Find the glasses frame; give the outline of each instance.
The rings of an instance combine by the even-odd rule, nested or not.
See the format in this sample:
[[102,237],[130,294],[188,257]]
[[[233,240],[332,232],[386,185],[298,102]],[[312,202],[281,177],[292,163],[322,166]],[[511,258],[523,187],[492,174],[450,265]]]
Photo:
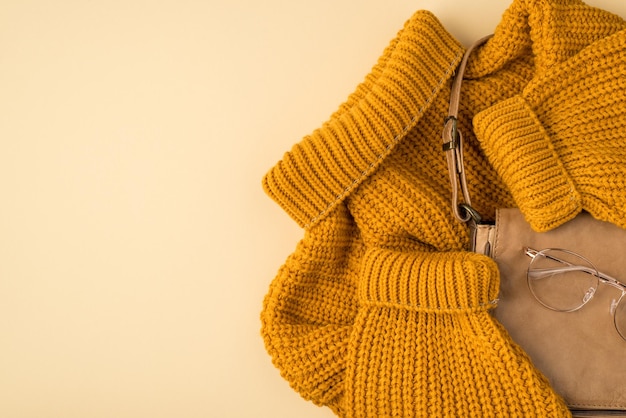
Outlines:
[[[626,335],[620,331],[617,322],[616,312],[619,305],[625,297],[626,293],[626,285],[610,275],[600,272],[591,261],[579,254],[569,250],[558,248],[549,248],[538,250],[529,247],[525,247],[524,252],[531,260],[527,272],[527,284],[531,293],[537,302],[548,309],[553,311],[566,313],[578,311],[584,307],[594,296],[598,289],[600,284],[606,284],[620,291],[621,295],[617,300],[613,300],[610,307],[610,311],[613,318],[614,327],[622,339],[626,342]],[[565,273],[570,271],[580,271],[595,276],[597,281],[592,291],[584,295],[583,302],[578,306],[571,309],[561,309],[555,308],[543,302],[535,293],[531,285],[532,278],[536,278],[546,274],[546,276],[556,273]],[[532,269],[532,263],[537,256],[542,256],[557,262],[562,263],[565,267],[556,268],[536,269]],[[592,268],[581,265],[573,264],[554,256],[546,254],[551,251],[560,251],[577,257],[589,264]]]

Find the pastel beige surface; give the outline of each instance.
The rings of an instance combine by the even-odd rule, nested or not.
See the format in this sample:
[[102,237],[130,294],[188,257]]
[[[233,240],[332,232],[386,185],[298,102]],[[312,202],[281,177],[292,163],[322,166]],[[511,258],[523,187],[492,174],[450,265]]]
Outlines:
[[[303,401],[279,375],[265,351],[259,332],[261,302],[277,270],[303,233],[261,190],[261,177],[290,146],[325,120],[369,70],[384,47],[416,9],[429,9],[466,45],[492,30],[509,0],[383,2],[379,1],[257,2],[176,1],[47,2],[39,0],[14,2],[0,1],[0,344],[0,416],[9,418],[36,417],[331,417],[331,412]],[[626,17],[626,4],[609,0],[587,1]]]

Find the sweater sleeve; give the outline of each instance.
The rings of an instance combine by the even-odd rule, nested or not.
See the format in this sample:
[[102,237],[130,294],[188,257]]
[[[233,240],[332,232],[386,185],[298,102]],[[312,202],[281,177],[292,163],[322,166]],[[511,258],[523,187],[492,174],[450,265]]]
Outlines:
[[499,274],[495,262],[487,257],[467,252],[401,252],[371,247],[364,255],[360,272],[359,311],[351,334],[346,371],[346,417],[481,416],[537,416],[566,417],[570,415],[563,401],[551,388],[547,380],[535,369],[527,355],[511,340],[507,333],[488,312],[496,305],[499,286]]
[[626,126],[626,30],[622,30],[590,45],[571,58],[543,72],[530,82],[521,95],[511,97],[477,114],[474,119],[475,131],[489,160],[510,191],[518,206],[534,229],[540,231],[549,230],[571,219],[584,209],[597,218],[626,228],[626,142],[623,132]]

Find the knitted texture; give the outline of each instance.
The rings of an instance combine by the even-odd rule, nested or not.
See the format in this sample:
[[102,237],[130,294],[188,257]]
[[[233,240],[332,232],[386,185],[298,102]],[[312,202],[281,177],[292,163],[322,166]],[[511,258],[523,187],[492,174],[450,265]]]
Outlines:
[[506,333],[488,312],[497,296],[499,279],[497,268],[492,260],[469,253],[402,253],[372,248],[364,255],[360,293],[363,305],[356,320],[350,354],[359,360],[348,365],[347,415],[357,417],[469,416],[474,417],[513,416],[564,416],[568,413],[560,399],[550,390],[548,382],[535,372],[528,358],[510,340]]
[[[517,345],[488,313],[498,292],[499,277],[495,265],[485,257],[464,252],[469,242],[467,227],[452,217],[447,166],[441,147],[441,132],[449,101],[451,78],[465,50],[430,12],[417,11],[387,47],[370,73],[326,123],[296,144],[263,178],[263,188],[305,230],[303,238],[271,284],[261,315],[264,344],[283,377],[305,398],[330,408],[340,417],[497,417],[570,416],[563,403]],[[626,121],[626,47],[626,24],[616,16],[574,0],[515,0],[505,13],[492,38],[469,58],[458,121],[465,141],[465,168],[474,207],[487,219],[493,219],[496,208],[518,206],[535,229],[544,230],[557,226],[586,209],[597,217],[626,227],[626,139],[621,133]]]
[[623,130],[626,126],[625,102],[626,94],[626,36],[621,32],[599,41],[581,51],[574,57],[560,65],[555,65],[550,72],[531,81],[521,94],[504,101],[478,114],[474,120],[476,132],[492,165],[509,187],[516,202],[533,228],[539,231],[549,230],[574,217],[583,208],[599,219],[611,222],[626,228],[626,150],[623,146]]
[[[417,13],[385,51],[367,78],[322,128],[317,130],[294,146],[264,179],[263,184],[266,191],[278,202],[303,226],[307,227],[312,225],[346,197],[366,178],[371,174],[397,143],[414,126],[434,96],[451,76],[462,56],[460,45],[427,13]],[[428,66],[424,66],[424,58],[428,59]],[[436,33],[436,37],[430,38],[429,33]]]

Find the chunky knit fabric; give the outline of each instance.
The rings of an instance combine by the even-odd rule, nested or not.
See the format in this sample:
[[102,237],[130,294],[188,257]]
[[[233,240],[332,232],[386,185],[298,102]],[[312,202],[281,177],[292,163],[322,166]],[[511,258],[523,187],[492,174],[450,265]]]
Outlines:
[[[340,417],[549,417],[570,416],[565,406],[527,357],[489,313],[497,296],[500,276],[494,263],[486,257],[466,252],[469,232],[452,216],[447,166],[441,147],[441,133],[449,99],[451,78],[465,50],[431,14],[422,10],[414,15],[387,47],[372,71],[324,125],[297,143],[263,179],[264,188],[304,230],[304,237],[271,284],[262,313],[262,334],[268,351],[282,374],[303,397],[333,409]],[[489,219],[498,207],[518,206],[535,229],[548,231],[586,210],[598,218],[626,227],[626,64],[626,23],[616,16],[574,0],[514,0],[492,38],[471,56],[463,86],[459,123],[465,139],[465,164],[474,207]]]

